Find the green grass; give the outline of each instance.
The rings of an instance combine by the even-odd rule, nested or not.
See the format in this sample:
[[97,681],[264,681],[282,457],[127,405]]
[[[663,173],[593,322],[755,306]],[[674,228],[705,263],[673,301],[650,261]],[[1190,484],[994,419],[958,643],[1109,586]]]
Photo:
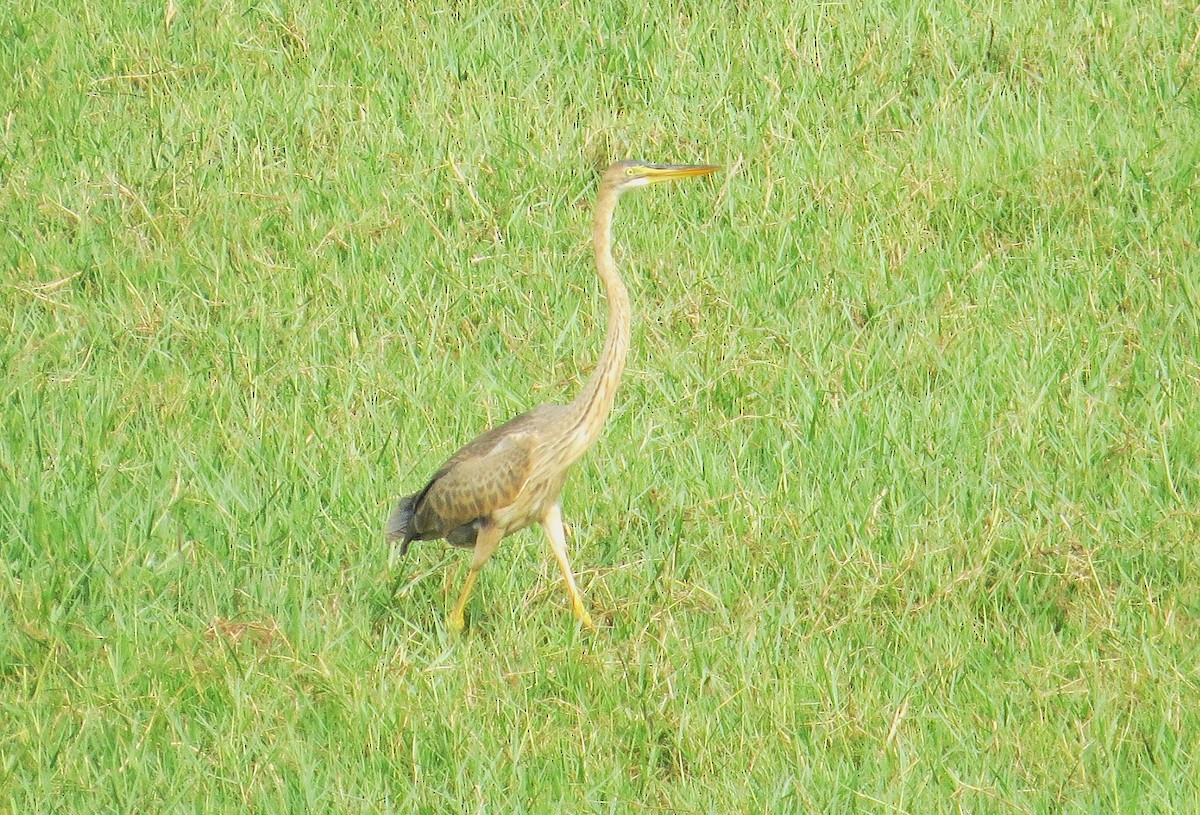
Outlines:
[[[459,3],[440,13],[411,3],[12,2],[0,21],[0,812],[861,812],[1200,812],[1200,319],[1200,72],[1200,26],[1190,3],[821,4],[749,3],[722,15],[699,4]],[[536,529],[509,539],[484,573],[461,641],[445,634],[444,615],[465,574],[463,555],[426,543],[398,561],[381,540],[390,504],[475,433],[539,402],[569,400],[592,366],[605,322],[586,241],[597,168],[621,157],[724,163],[720,177],[626,196],[616,231],[637,314],[629,369],[605,436],[571,476],[564,498],[575,562],[600,634],[577,633],[557,573]]]

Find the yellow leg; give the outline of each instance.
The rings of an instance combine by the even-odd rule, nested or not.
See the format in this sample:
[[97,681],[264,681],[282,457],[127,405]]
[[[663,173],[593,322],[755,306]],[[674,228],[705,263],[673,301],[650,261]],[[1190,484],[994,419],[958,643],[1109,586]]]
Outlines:
[[456,634],[461,633],[465,627],[464,609],[475,584],[478,572],[473,569],[469,573],[456,605],[449,615],[448,624],[451,631]]
[[571,602],[574,615],[586,629],[596,630],[585,607],[568,560],[561,509],[557,503],[548,509],[542,520],[542,525],[554,555],[562,572]]
[[465,629],[465,619],[464,614],[466,605],[470,597],[480,570],[486,562],[490,559],[502,537],[497,529],[489,525],[485,525],[479,532],[476,542],[468,576],[454,608],[448,618],[448,625],[452,633],[459,634]]

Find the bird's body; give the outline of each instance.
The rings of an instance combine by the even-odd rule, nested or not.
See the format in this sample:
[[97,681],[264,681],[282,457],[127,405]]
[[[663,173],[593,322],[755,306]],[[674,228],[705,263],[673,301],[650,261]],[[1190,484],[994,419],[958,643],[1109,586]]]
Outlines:
[[422,490],[400,500],[387,525],[387,538],[400,541],[403,554],[411,541],[445,538],[452,545],[475,550],[467,582],[449,619],[452,629],[463,629],[463,612],[478,572],[503,538],[535,523],[541,523],[563,573],[576,617],[587,627],[592,627],[567,560],[559,497],[569,469],[597,439],[611,406],[624,365],[630,337],[630,308],[627,290],[617,273],[611,252],[611,224],[618,196],[627,189],[664,180],[710,174],[716,166],[659,165],[622,161],[606,169],[597,197],[593,235],[597,267],[609,307],[606,341],[597,368],[577,398],[567,405],[542,405],[490,430],[460,449],[437,471]]
[[389,522],[388,537],[402,541],[402,554],[410,541],[443,538],[459,548],[473,548],[484,520],[494,525],[506,536],[541,520],[547,507],[557,499],[567,473],[566,467],[545,467],[563,460],[563,453],[569,453],[571,463],[579,456],[573,451],[563,450],[564,436],[557,431],[569,420],[569,407],[561,405],[542,405],[484,433],[449,458],[421,492],[403,499]]

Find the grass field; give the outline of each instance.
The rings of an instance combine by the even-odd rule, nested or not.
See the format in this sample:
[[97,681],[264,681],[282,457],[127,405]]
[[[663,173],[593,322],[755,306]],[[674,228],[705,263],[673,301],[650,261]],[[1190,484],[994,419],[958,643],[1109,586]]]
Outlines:
[[[388,3],[13,0],[0,16],[0,813],[563,812],[1200,813],[1200,262],[1200,21],[1191,2],[825,3],[668,4]],[[724,164],[721,176],[626,196],[616,233],[636,312],[630,365],[605,436],[576,469],[563,497],[574,562],[600,633],[579,633],[538,530],[508,539],[483,575],[461,640],[446,635],[445,614],[465,575],[465,556],[428,542],[398,560],[381,539],[391,504],[473,434],[539,402],[571,399],[598,355],[605,317],[587,240],[597,168],[623,157]]]

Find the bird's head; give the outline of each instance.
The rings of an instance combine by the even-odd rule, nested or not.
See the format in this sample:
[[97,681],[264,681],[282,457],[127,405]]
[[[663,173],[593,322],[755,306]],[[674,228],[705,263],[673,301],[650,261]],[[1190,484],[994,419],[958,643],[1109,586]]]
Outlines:
[[602,178],[601,187],[611,189],[618,193],[635,188],[672,180],[708,175],[717,171],[720,166],[710,165],[672,165],[654,164],[641,161],[627,160],[615,163],[606,170]]

